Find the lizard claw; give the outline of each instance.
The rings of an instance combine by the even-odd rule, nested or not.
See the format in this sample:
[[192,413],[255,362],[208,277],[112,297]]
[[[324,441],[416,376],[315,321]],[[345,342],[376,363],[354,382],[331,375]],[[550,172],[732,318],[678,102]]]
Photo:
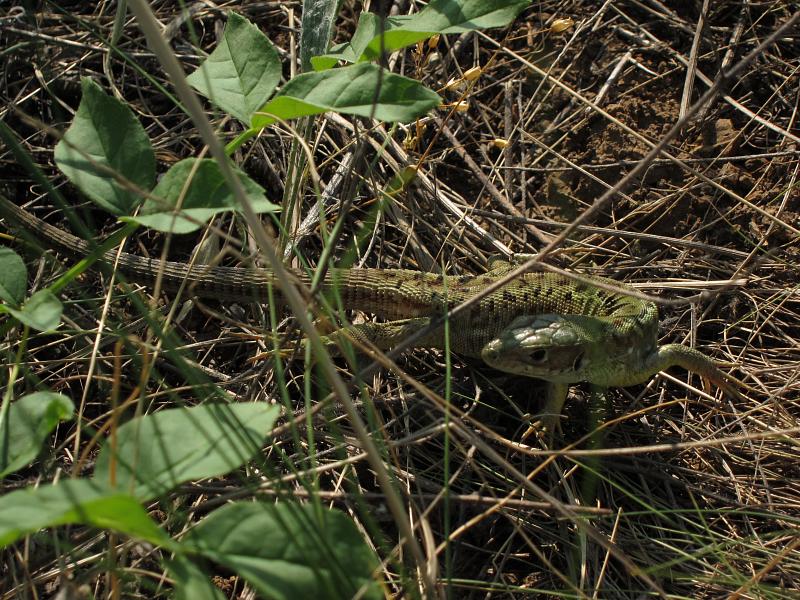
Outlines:
[[549,415],[529,423],[527,428],[520,438],[520,442],[524,442],[533,435],[538,440],[549,446],[552,442],[553,438],[556,433],[561,434],[560,422],[557,418],[552,420]]

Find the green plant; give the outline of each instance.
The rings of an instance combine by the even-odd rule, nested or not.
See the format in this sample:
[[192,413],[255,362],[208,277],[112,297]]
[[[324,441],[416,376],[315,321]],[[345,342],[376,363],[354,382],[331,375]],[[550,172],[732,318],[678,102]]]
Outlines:
[[[160,560],[175,580],[176,598],[222,597],[204,575],[203,560],[212,561],[238,573],[265,597],[382,597],[379,560],[346,514],[314,502],[302,505],[286,501],[237,501],[212,511],[184,537],[172,537],[170,523],[157,524],[142,505],[167,499],[188,482],[219,477],[251,465],[269,469],[260,454],[281,411],[275,405],[209,402],[197,406],[168,408],[151,414],[138,414],[120,425],[128,405],[112,406],[107,430],[86,429],[94,441],[106,434],[91,478],[74,478],[17,490],[0,498],[0,547],[58,525],[79,524],[108,530],[150,543],[171,555]],[[528,0],[482,2],[443,0],[433,2],[416,16],[389,20],[382,32],[375,15],[364,15],[351,42],[310,60],[318,71],[299,74],[278,89],[282,68],[270,41],[243,17],[231,12],[221,44],[188,79],[192,86],[246,128],[225,147],[229,156],[272,124],[331,111],[390,122],[415,120],[439,105],[442,98],[413,79],[396,75],[369,61],[438,34],[506,25],[528,4]],[[192,233],[221,212],[241,210],[218,162],[201,157],[187,157],[172,165],[157,182],[156,154],[144,128],[127,105],[106,93],[91,78],[81,80],[82,100],[72,123],[55,148],[55,164],[84,196],[126,224],[114,239],[143,226],[169,233]],[[65,396],[44,390],[13,400],[13,386],[9,383],[0,412],[0,473],[5,476],[22,469],[33,461],[56,426],[75,417],[73,402]],[[0,247],[0,310],[13,317],[5,323],[6,332],[22,322],[24,339],[31,328],[47,332],[59,327],[62,308],[56,294],[101,254],[99,250],[50,288],[38,291],[24,302],[28,274],[20,257],[10,249]],[[266,198],[265,190],[236,166],[231,165],[256,213],[275,213],[280,207]],[[168,323],[139,305],[170,361],[184,366]],[[400,169],[384,188],[389,196],[408,183],[414,172]],[[222,392],[213,389],[202,401],[218,400]],[[42,173],[30,167],[32,178],[43,178]],[[338,59],[352,64],[332,69]],[[150,377],[149,365],[142,363],[143,372]],[[16,380],[16,365],[9,382]]]

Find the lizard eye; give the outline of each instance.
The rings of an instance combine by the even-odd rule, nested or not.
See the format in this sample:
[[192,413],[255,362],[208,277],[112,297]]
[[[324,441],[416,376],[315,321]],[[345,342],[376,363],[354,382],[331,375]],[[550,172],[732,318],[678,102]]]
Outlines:
[[534,363],[542,363],[546,358],[548,352],[544,349],[537,349],[529,354],[530,360]]
[[575,371],[579,371],[583,368],[584,364],[584,354],[582,351],[576,358],[573,364],[573,370]]

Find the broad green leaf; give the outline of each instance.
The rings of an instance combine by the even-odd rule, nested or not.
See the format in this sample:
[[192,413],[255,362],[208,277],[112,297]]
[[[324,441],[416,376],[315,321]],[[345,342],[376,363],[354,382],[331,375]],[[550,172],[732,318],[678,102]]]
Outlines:
[[0,549],[22,537],[46,528],[69,524],[82,524],[104,529],[108,529],[162,546],[174,547],[171,538],[153,522],[137,500],[130,496],[100,485],[90,480],[76,479],[17,490],[0,497]]
[[17,305],[21,303],[25,295],[27,283],[27,270],[21,257],[11,249],[6,247],[0,247],[0,300],[13,305]]
[[221,109],[248,124],[253,114],[267,99],[280,81],[281,67],[278,54],[266,36],[261,33],[258,28],[245,18],[235,13],[229,13],[228,20],[223,37],[218,46],[198,69],[187,77],[189,83]]
[[312,57],[325,53],[328,48],[332,34],[333,26],[338,10],[338,0],[303,0],[300,45],[300,53],[302,72],[309,72],[312,67],[311,63]]
[[46,289],[38,291],[31,296],[20,309],[13,309],[6,306],[6,310],[24,324],[38,331],[53,331],[59,326],[63,307],[61,302],[53,293]]
[[209,576],[187,558],[177,555],[174,559],[163,561],[174,582],[174,600],[225,600],[225,595],[211,583]]
[[368,117],[372,115],[381,121],[410,121],[426,113],[441,102],[440,97],[414,80],[385,71],[381,75],[381,67],[370,63],[363,63],[325,71],[302,74],[294,78],[282,88],[277,95],[254,115],[251,124],[252,130],[259,130],[276,121],[276,117],[286,120],[331,111]]
[[[177,163],[163,176],[154,190],[153,195],[164,200],[160,202],[148,199],[145,203],[139,216],[120,218],[124,221],[132,221],[160,231],[178,233],[189,233],[202,227],[209,218],[220,212],[232,210],[240,210],[216,162],[210,159],[187,158]],[[255,211],[259,213],[276,211],[280,208],[266,199],[264,189],[241,171],[234,168]],[[175,208],[181,199],[180,210],[176,212]]]
[[72,123],[55,149],[55,161],[58,167],[81,191],[102,208],[116,215],[130,214],[140,202],[140,196],[114,180],[113,171],[143,190],[149,191],[155,183],[155,156],[149,140],[143,128],[130,109],[120,101],[104,93],[100,87],[89,78],[83,78],[82,83],[83,96]]
[[416,14],[388,17],[385,22],[382,42],[379,19],[376,15],[366,12],[361,13],[356,31],[350,42],[340,45],[330,53],[312,58],[313,67],[318,70],[329,68],[336,61],[358,62],[377,59],[381,52],[391,53],[437,34],[459,33],[480,29],[505,26],[530,4],[530,0],[432,0],[425,8]]
[[112,460],[114,461],[115,485],[121,490],[129,490],[137,497],[144,500],[163,494],[184,482],[219,476],[238,468],[259,452],[279,413],[277,406],[260,403],[243,403],[239,404],[208,404],[187,408],[173,408],[134,419],[119,428],[116,438],[117,448],[115,453],[108,444],[102,448],[96,464],[94,479],[107,484],[111,482]]
[[210,514],[184,538],[183,544],[242,576],[265,597],[279,599],[310,598],[351,598],[362,592],[361,598],[384,598],[381,590],[374,578],[379,565],[379,559],[366,544],[351,519],[340,511],[290,503],[240,502],[224,506]]
[[0,426],[0,478],[29,464],[38,456],[42,446],[59,421],[70,419],[74,411],[74,406],[71,400],[65,396],[52,392],[37,392],[25,396],[10,404],[5,418]]
[[311,57],[311,65],[314,71],[322,71],[333,68],[339,61],[343,61],[347,63],[354,63],[358,62],[358,57],[355,53],[352,42],[344,42],[346,43],[337,44],[332,47],[329,52],[321,55]]

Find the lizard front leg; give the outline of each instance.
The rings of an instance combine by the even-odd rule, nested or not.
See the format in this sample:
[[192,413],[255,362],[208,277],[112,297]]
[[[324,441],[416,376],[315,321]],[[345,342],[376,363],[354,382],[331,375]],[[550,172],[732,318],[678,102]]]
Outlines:
[[539,414],[539,418],[531,422],[528,428],[522,435],[520,440],[523,441],[533,434],[542,435],[546,436],[548,442],[552,441],[552,437],[555,432],[561,430],[560,423],[563,406],[567,398],[569,388],[568,384],[555,382],[546,382],[546,399],[542,410]]
[[679,366],[699,376],[707,382],[711,382],[723,391],[742,400],[742,394],[735,388],[739,387],[753,391],[757,391],[738,379],[721,371],[710,359],[698,350],[678,344],[667,344],[657,348],[648,358],[642,368],[640,375],[645,379],[672,366]]

